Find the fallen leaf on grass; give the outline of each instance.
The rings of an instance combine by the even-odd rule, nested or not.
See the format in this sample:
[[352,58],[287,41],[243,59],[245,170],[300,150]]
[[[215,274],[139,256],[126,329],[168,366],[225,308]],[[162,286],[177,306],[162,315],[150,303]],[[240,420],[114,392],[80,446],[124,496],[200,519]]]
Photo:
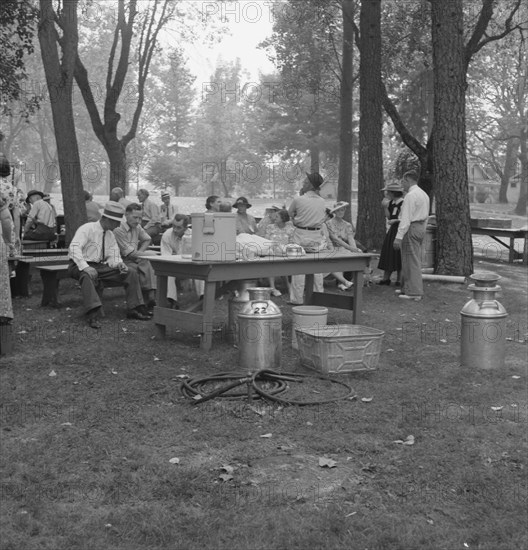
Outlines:
[[111,374],[116,375],[118,374],[118,372],[114,370],[113,371],[112,369]]
[[346,518],[354,515],[358,512],[352,512],[348,514],[344,517]]
[[512,378],[515,379],[520,379],[521,377],[517,375],[513,375]]
[[179,374],[181,375],[176,375],[176,378],[184,379],[189,378],[189,375],[185,374]]
[[219,477],[221,479],[225,482],[229,481],[233,479],[233,476],[229,474],[225,473],[227,474],[220,474]]
[[319,460],[319,466],[322,467],[334,468],[336,466],[337,462],[329,458],[324,457],[320,457]]
[[23,330],[22,330],[18,332],[16,333],[18,334],[27,334],[27,331]]
[[57,374],[53,369],[48,375],[48,376],[53,377],[57,376]]
[[234,472],[235,468],[229,465],[224,465],[220,468],[226,472],[226,473],[231,474]]
[[387,352],[394,352],[394,349],[390,348],[385,351]]
[[373,397],[365,397],[360,400],[363,402],[368,403],[372,401],[373,399]]
[[60,424],[62,425],[60,426],[72,426],[72,423],[70,422],[65,422]]
[[414,445],[415,441],[415,439],[413,435],[408,435],[410,436],[407,436],[406,440],[396,440],[392,442],[394,443],[406,445]]
[[268,434],[261,435],[260,438],[270,438],[272,437],[272,433],[268,433]]
[[266,410],[264,409],[258,409],[257,407],[249,406],[250,409],[258,415],[260,416],[264,416],[266,414]]
[[503,406],[493,406],[492,405],[491,410],[496,411],[494,412],[501,411],[503,408]]
[[201,400],[202,398],[202,396],[198,394],[196,395],[194,395],[193,398],[195,400]]
[[180,459],[176,457],[174,457],[169,460],[169,462],[172,464],[178,464],[180,463]]
[[157,357],[155,357],[154,356],[153,361],[161,361],[161,359]]

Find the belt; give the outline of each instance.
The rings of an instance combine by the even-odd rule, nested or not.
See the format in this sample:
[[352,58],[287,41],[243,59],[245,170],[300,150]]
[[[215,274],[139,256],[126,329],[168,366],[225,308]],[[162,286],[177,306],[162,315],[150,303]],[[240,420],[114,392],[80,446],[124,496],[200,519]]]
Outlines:
[[427,219],[423,219],[425,220],[417,220],[410,222],[413,223],[423,223],[427,221]]
[[320,227],[304,227],[296,226],[296,228],[303,230],[316,231],[320,230],[322,228]]

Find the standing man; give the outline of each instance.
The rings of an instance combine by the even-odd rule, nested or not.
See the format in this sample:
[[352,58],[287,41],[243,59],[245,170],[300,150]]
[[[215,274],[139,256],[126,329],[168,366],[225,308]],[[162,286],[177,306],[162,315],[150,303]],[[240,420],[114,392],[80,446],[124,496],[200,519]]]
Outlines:
[[[187,230],[189,218],[183,214],[176,214],[172,221],[172,228],[166,230],[163,234],[161,240],[161,255],[182,255],[182,239]],[[177,294],[176,281],[174,277],[168,277],[167,284],[167,297],[172,309],[180,309]]]
[[79,227],[74,236],[69,248],[69,275],[80,282],[86,318],[90,327],[96,329],[102,328],[99,320],[102,315],[102,304],[100,296],[97,291],[106,280],[121,283],[125,286],[128,318],[140,320],[149,320],[150,316],[146,312],[143,300],[137,271],[132,268],[128,268],[122,260],[113,232],[120,224],[123,218],[124,208],[118,203],[111,201],[105,205],[101,218],[96,222],[89,222]]
[[[320,188],[324,181],[320,173],[314,172],[306,175],[299,197],[294,198],[288,210],[291,219],[295,227],[292,237],[292,242],[301,246],[308,252],[317,252],[328,247],[323,230],[324,223],[327,218],[325,202],[320,195]],[[303,305],[304,299],[305,275],[293,275],[290,287],[290,304],[295,305]],[[314,291],[323,293],[323,274],[314,274]]]
[[137,197],[142,206],[142,220],[141,225],[153,240],[153,244],[159,244],[159,236],[161,233],[161,225],[159,208],[153,201],[149,199],[149,192],[145,189],[139,189],[137,193]]
[[114,230],[114,235],[118,244],[121,256],[127,267],[135,269],[138,274],[144,301],[149,315],[153,313],[153,309],[156,304],[155,299],[155,294],[157,286],[154,271],[149,260],[138,256],[155,255],[155,252],[148,250],[151,240],[150,236],[147,233],[141,226],[141,206],[136,203],[132,203],[126,207],[125,214],[125,220],[122,221],[120,226]]
[[170,194],[166,191],[161,193],[162,204],[160,208],[161,214],[161,227],[163,231],[171,227],[173,217],[178,213],[178,209],[176,205],[171,204],[171,198]]
[[430,203],[428,195],[418,186],[418,174],[414,171],[410,171],[403,175],[402,185],[406,193],[401,210],[399,227],[393,244],[394,250],[401,250],[402,268],[402,289],[396,291],[401,299],[420,301],[423,297],[423,283],[421,269],[421,247],[425,235]]
[[54,216],[53,210],[49,203],[43,201],[44,193],[37,190],[30,190],[25,201],[31,206],[24,229],[24,239],[31,240],[36,240],[51,241],[55,239],[56,225],[56,220]]

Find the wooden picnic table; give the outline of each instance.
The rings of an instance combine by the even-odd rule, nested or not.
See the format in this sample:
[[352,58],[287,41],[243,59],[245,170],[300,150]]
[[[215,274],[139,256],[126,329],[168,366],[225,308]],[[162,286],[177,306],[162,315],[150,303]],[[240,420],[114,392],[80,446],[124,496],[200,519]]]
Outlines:
[[[220,262],[195,261],[176,255],[142,256],[150,261],[157,277],[157,305],[154,309],[154,321],[161,337],[165,337],[167,327],[195,331],[201,334],[201,348],[207,352],[212,346],[213,328],[213,315],[217,282],[236,280],[246,280],[302,274],[306,275],[305,296],[305,304],[311,304],[350,310],[352,323],[357,323],[361,311],[362,301],[363,273],[371,258],[371,254],[338,255],[332,251],[306,255],[298,258],[274,257],[260,257],[253,260],[241,260]],[[167,277],[198,279],[205,281],[202,312],[194,312],[194,304],[184,311],[170,309],[167,297]],[[314,273],[352,272],[354,285],[352,293],[348,295],[340,295],[313,292]]]
[[[522,258],[524,264],[528,264],[528,228],[513,229],[509,228],[476,227],[475,227],[471,227],[472,235],[484,235],[488,236],[509,250],[509,263],[513,263],[514,260]],[[515,239],[524,239],[523,249],[521,253],[515,249]],[[509,239],[509,245],[501,239],[502,238]]]

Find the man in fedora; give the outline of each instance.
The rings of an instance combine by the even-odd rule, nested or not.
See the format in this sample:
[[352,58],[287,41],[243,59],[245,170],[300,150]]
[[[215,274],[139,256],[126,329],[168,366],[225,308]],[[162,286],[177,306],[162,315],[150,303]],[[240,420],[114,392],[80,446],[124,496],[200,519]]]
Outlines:
[[118,202],[108,201],[105,206],[100,219],[96,222],[89,222],[79,227],[69,246],[69,275],[80,282],[86,318],[90,327],[97,329],[101,327],[99,320],[102,315],[102,305],[100,296],[97,291],[105,281],[121,283],[125,286],[127,309],[127,318],[139,320],[149,320],[143,299],[137,269],[128,266],[123,262],[113,231],[121,224],[124,214],[124,209]]
[[51,241],[55,239],[56,225],[56,219],[52,208],[49,203],[43,200],[44,196],[43,192],[36,190],[30,190],[27,195],[26,201],[30,206],[30,210],[24,228],[24,239],[29,240],[36,240]]
[[[323,224],[327,219],[325,200],[320,196],[320,189],[325,181],[317,171],[309,174],[307,173],[298,197],[295,197],[289,207],[288,212],[295,227],[292,237],[292,242],[301,246],[308,252],[315,252],[328,248],[323,228]],[[290,287],[290,304],[295,305],[301,305],[304,301],[305,275],[293,275]],[[323,293],[323,274],[314,274],[314,291]]]
[[237,199],[233,205],[233,207],[237,209],[236,226],[236,234],[244,233],[255,234],[257,231],[257,224],[255,218],[247,213],[247,209],[251,208],[252,206],[248,201],[246,197],[241,196]]
[[402,186],[406,193],[400,213],[400,220],[393,246],[395,250],[401,250],[402,272],[402,289],[396,291],[401,299],[419,301],[423,299],[423,283],[421,269],[421,247],[425,235],[430,203],[428,195],[418,186],[418,174],[414,171],[410,171],[403,175]]
[[161,196],[162,204],[160,208],[161,218],[161,226],[163,231],[171,227],[174,216],[178,213],[178,209],[176,205],[171,204],[171,195],[166,191],[162,191]]

